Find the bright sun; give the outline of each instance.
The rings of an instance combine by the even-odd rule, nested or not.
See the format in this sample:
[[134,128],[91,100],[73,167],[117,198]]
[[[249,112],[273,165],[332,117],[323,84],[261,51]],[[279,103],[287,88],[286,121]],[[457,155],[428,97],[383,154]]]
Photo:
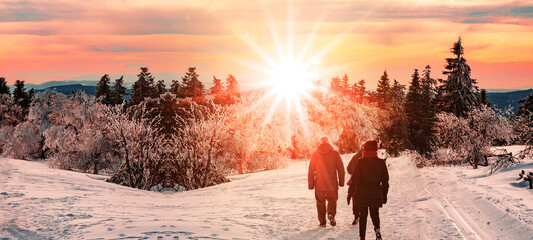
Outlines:
[[299,102],[300,98],[305,97],[312,86],[312,82],[315,75],[311,65],[290,60],[285,60],[274,66],[270,73],[269,85],[271,85],[273,94],[278,95],[286,100],[288,104],[295,101]]

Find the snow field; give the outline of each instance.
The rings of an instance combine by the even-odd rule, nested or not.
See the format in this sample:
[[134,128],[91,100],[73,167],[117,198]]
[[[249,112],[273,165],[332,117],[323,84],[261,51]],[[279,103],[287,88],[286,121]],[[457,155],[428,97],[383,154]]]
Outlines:
[[[19,239],[259,239],[358,239],[358,226],[351,226],[352,217],[351,206],[346,205],[346,186],[339,190],[336,227],[319,228],[313,191],[307,189],[307,170],[305,161],[291,162],[287,168],[233,177],[233,182],[198,190],[171,194],[139,190],[104,182],[101,176],[49,168],[46,162],[0,159],[0,238]],[[527,189],[527,183],[516,180],[519,170],[533,171],[533,159],[528,159],[512,168],[487,176],[487,168],[473,169],[465,166],[417,168],[405,157],[387,159],[391,186],[387,204],[380,210],[383,239],[533,239],[533,190]],[[372,239],[374,235],[370,218],[367,227],[367,238]],[[346,166],[352,155],[342,156]]]

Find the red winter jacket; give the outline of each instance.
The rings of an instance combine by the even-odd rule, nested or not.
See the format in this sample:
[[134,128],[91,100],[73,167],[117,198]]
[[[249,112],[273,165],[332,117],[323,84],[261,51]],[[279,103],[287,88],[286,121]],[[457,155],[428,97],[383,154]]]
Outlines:
[[309,189],[314,189],[318,191],[337,191],[340,186],[344,186],[344,181],[345,175],[344,166],[339,153],[333,149],[332,145],[325,143],[319,146],[312,156],[309,167],[308,176],[308,185]]

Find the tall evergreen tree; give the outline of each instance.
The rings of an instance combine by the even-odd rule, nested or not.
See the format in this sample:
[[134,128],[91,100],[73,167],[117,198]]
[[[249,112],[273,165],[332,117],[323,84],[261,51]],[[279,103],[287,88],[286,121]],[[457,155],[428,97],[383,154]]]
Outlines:
[[359,104],[364,102],[366,90],[365,81],[366,80],[362,79],[357,83],[358,87],[358,94],[357,96]]
[[[240,98],[241,94],[240,93],[240,89],[239,84],[236,79],[232,74],[229,74],[227,78],[226,79],[226,95],[231,99]],[[228,102],[230,103],[234,103],[234,101],[232,100]]]
[[126,89],[123,85],[124,82],[123,77],[122,75],[119,79],[116,79],[114,85],[112,93],[111,92],[112,98],[112,103],[116,105],[117,104],[122,104],[124,100],[123,97],[124,96],[126,95]]
[[102,76],[96,87],[96,98],[102,99],[100,101],[104,104],[112,104],[112,101],[113,103],[111,91],[109,86],[110,80],[110,78],[108,74],[104,74],[106,75]]
[[490,102],[489,102],[486,89],[482,89],[480,92],[480,103],[487,106],[490,106]]
[[30,93],[27,93],[24,85],[24,81],[18,80],[16,80],[14,92],[13,90],[13,97],[14,103],[20,106],[22,110],[21,115],[17,117],[18,121],[20,122],[24,121],[28,113],[29,108],[33,97],[33,89],[30,90]]
[[389,90],[388,97],[388,104],[385,109],[388,111],[388,115],[390,120],[393,124],[387,129],[385,129],[385,134],[382,134],[382,138],[390,153],[396,155],[401,151],[409,147],[410,143],[408,139],[407,124],[404,107],[405,103],[405,85],[400,84],[397,80],[394,80],[392,85]]
[[149,71],[147,67],[141,67],[141,72],[136,76],[138,76],[138,80],[133,84],[132,90],[133,90],[130,104],[132,105],[136,105],[140,103],[144,100],[144,98],[153,96],[155,90],[154,83],[154,78]]
[[405,108],[408,124],[408,132],[410,141],[417,150],[420,144],[418,140],[421,126],[422,122],[423,114],[422,109],[424,104],[423,99],[424,90],[420,85],[420,79],[418,69],[414,70],[406,98]]
[[223,102],[224,100],[224,88],[223,90],[222,80],[217,78],[214,75],[213,78],[213,85],[210,89],[210,93],[213,97],[213,100],[214,102],[219,104]]
[[347,75],[348,74],[344,74],[343,78],[342,76],[340,87],[341,87],[341,92],[344,94],[348,94],[349,88],[349,79]]
[[468,112],[477,107],[480,106],[479,91],[476,85],[476,80],[470,77],[471,70],[464,57],[464,51],[461,38],[459,37],[458,41],[454,43],[454,45],[451,51],[456,57],[446,59],[447,62],[446,69],[443,74],[447,75],[447,80],[442,80],[442,84],[439,88],[439,97],[437,100],[437,109],[440,111],[446,111],[462,117],[466,116]]
[[176,95],[177,97],[181,98],[185,97],[182,94],[181,88],[181,84],[179,80],[172,80],[172,83],[170,88],[170,92]]
[[18,80],[16,80],[14,92],[13,90],[13,98],[16,104],[17,104],[23,108],[24,109],[28,108],[29,106],[29,104],[27,104],[27,100],[28,98],[24,84],[24,81]]
[[421,84],[420,84],[425,98],[431,99],[435,93],[435,89],[434,89],[437,82],[434,78],[431,77],[431,69],[430,65],[427,65],[423,71],[421,80]]
[[409,140],[415,150],[421,154],[427,154],[432,151],[434,142],[436,138],[434,126],[436,121],[434,110],[432,105],[431,86],[431,79],[427,66],[423,76],[421,80],[417,68],[412,76],[412,80],[409,87],[409,91],[407,94],[405,106]]
[[4,77],[0,77],[0,94],[6,94],[10,95],[10,90]]
[[156,98],[165,93],[166,91],[166,86],[164,82],[164,80],[159,80],[156,85],[155,88],[155,95],[152,97]]
[[198,100],[202,100],[203,99],[204,91],[204,86],[202,82],[200,82],[198,78],[199,76],[196,72],[196,67],[189,67],[188,70],[182,78],[182,85],[180,91],[184,97],[191,97]]
[[387,74],[386,69],[378,82],[378,85],[376,90],[377,94],[376,93],[377,98],[378,106],[379,107],[383,109],[390,103],[390,81]]

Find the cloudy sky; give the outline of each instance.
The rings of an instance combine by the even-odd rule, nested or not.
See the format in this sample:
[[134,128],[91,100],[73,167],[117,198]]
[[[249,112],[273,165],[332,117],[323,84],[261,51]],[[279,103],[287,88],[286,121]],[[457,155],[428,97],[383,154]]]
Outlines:
[[171,79],[177,79],[190,66],[195,66],[203,81],[210,82],[213,75],[223,78],[229,74],[235,75],[240,83],[252,83],[263,80],[264,71],[269,71],[268,62],[279,61],[280,56],[299,56],[304,62],[313,61],[322,80],[347,73],[352,81],[365,79],[368,87],[373,88],[385,68],[391,78],[407,84],[414,69],[431,65],[435,77],[439,77],[453,43],[461,36],[467,60],[481,88],[513,88],[533,85],[533,4],[529,1],[452,0],[444,1],[411,0],[395,1],[356,1],[350,0],[318,1],[298,0],[290,1],[196,0],[192,1],[138,0],[30,0],[24,1],[0,0],[0,75],[7,78],[10,85],[18,78],[32,84],[55,80],[79,79],[96,80],[103,74],[122,75],[136,75],[140,66],[148,66],[152,72],[164,77],[168,86]]

